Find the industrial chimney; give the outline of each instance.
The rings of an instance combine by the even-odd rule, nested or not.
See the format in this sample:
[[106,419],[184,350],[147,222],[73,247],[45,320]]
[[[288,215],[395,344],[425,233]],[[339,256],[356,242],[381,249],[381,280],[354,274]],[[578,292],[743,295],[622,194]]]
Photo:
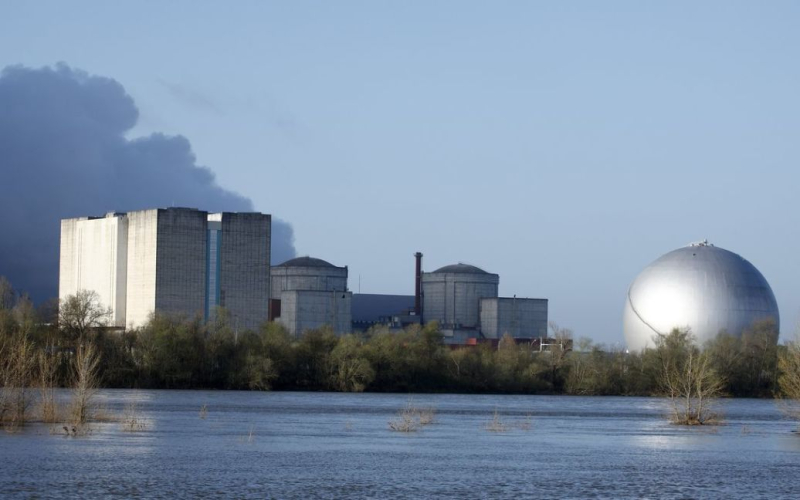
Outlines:
[[415,255],[416,260],[415,289],[415,314],[420,317],[420,321],[422,321],[422,260],[423,254],[420,252],[416,252]]

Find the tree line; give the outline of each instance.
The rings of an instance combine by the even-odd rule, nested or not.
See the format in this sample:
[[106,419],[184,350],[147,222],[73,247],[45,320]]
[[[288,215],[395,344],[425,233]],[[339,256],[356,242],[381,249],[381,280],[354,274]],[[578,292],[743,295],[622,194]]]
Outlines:
[[[496,347],[486,344],[455,348],[445,345],[438,324],[415,325],[397,333],[379,325],[362,334],[337,336],[328,328],[313,329],[294,339],[280,324],[267,322],[255,331],[236,331],[224,310],[219,309],[209,323],[198,317],[181,317],[156,314],[142,327],[121,332],[103,327],[105,314],[95,294],[82,292],[61,302],[57,315],[45,319],[26,298],[9,295],[0,284],[0,383],[1,387],[38,386],[46,376],[57,386],[70,386],[75,352],[89,344],[98,353],[97,374],[103,387],[122,388],[211,389],[407,392],[442,392],[598,395],[671,395],[684,381],[667,375],[703,371],[715,395],[742,397],[799,396],[800,356],[796,344],[778,345],[775,324],[769,321],[756,323],[739,337],[722,333],[706,346],[697,346],[690,332],[677,330],[658,339],[654,348],[638,353],[603,346],[588,339],[572,340],[572,332],[551,324],[551,335],[559,344],[543,351],[505,335]],[[34,359],[42,354],[53,357],[50,372],[43,374]],[[23,372],[13,366],[30,366]]]

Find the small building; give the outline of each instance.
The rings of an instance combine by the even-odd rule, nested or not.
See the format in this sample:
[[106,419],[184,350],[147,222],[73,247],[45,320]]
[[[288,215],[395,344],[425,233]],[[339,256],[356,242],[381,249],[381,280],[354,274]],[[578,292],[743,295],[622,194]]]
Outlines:
[[351,310],[352,304],[352,293],[347,290],[348,270],[346,266],[339,267],[321,259],[306,256],[292,259],[273,267],[270,272],[271,276],[270,319],[279,322],[295,337],[310,329],[315,329],[329,324],[337,335],[350,333],[352,320]]
[[481,298],[480,305],[481,332],[485,338],[494,339],[500,339],[507,333],[516,339],[525,339],[546,338],[548,331],[548,299],[502,298]]

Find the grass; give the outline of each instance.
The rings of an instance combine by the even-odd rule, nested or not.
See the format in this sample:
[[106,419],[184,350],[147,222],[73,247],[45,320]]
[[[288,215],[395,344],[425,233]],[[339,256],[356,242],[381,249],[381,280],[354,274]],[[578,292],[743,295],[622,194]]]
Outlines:
[[254,425],[250,425],[248,433],[243,436],[239,439],[239,442],[245,444],[251,444],[254,442],[255,438],[255,430]]
[[501,418],[497,410],[495,409],[492,420],[485,424],[485,429],[490,432],[500,433],[502,432],[506,432],[509,430],[509,426],[504,423]]
[[137,402],[133,401],[126,405],[122,419],[122,430],[128,432],[138,432],[146,430],[146,424],[144,420],[140,415]]
[[405,408],[401,409],[398,413],[397,418],[390,420],[388,424],[390,430],[397,432],[409,433],[418,431],[420,428],[434,423],[436,411],[433,407],[418,408],[414,406],[413,401],[409,400]]

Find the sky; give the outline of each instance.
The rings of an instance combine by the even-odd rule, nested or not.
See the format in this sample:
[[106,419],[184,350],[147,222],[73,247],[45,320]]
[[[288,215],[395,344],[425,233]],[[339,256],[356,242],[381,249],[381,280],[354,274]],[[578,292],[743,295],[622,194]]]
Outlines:
[[800,316],[800,215],[795,202],[800,184],[800,29],[800,4],[793,2],[567,2],[479,2],[457,1],[395,2],[154,2],[28,2],[0,0],[0,66],[51,67],[58,63],[118,82],[136,104],[139,120],[124,133],[129,141],[156,133],[187,138],[197,163],[214,173],[217,185],[252,201],[253,207],[292,224],[296,252],[349,266],[351,290],[369,293],[413,294],[414,251],[423,251],[425,271],[461,261],[500,275],[500,295],[549,299],[550,320],[608,345],[623,344],[622,315],[627,286],[646,265],[668,251],[704,239],[746,257],[766,276],[779,302],[784,339],[795,332]]

